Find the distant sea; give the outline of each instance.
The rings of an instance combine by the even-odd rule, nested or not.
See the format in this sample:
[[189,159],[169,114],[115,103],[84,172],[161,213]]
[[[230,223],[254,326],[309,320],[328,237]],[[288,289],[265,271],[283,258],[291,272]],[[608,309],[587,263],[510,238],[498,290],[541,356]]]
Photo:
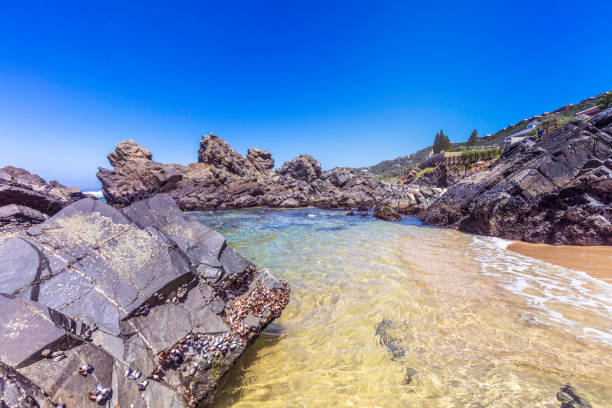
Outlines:
[[85,194],[89,194],[93,195],[102,201],[105,201],[105,199],[101,191],[93,191],[83,190],[84,195]]

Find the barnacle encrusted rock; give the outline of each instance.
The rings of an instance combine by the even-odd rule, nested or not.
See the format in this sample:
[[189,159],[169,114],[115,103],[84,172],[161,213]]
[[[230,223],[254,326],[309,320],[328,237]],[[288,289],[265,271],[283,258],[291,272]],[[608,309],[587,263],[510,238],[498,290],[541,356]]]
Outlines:
[[[194,215],[184,214],[169,196],[157,195],[118,210],[102,202],[87,198],[70,205],[46,221],[0,243],[0,308],[3,312],[0,329],[0,399],[13,407],[51,407],[63,403],[67,408],[97,406],[90,393],[99,385],[112,391],[98,403],[109,407],[120,406],[142,408],[192,407],[211,400],[218,381],[265,326],[279,315],[289,300],[289,285],[265,270],[261,271],[228,245],[220,234],[201,223]],[[143,375],[136,380],[124,375],[126,369],[139,370]],[[90,373],[79,376],[79,367],[89,364],[94,368]]]

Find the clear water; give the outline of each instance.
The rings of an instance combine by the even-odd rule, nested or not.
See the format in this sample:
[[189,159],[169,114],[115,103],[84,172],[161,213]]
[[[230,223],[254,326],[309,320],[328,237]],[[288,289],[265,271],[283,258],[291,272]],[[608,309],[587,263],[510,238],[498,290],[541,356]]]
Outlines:
[[560,407],[555,395],[563,384],[569,383],[594,407],[612,407],[612,285],[589,277],[584,273],[554,266],[505,250],[507,242],[492,238],[477,237],[450,230],[422,226],[412,217],[396,224],[360,217],[347,217],[343,212],[319,210],[256,210],[198,213],[202,220],[227,236],[231,244],[261,267],[266,267],[290,282],[292,289],[291,301],[281,317],[249,348],[222,383],[213,406],[217,407]]

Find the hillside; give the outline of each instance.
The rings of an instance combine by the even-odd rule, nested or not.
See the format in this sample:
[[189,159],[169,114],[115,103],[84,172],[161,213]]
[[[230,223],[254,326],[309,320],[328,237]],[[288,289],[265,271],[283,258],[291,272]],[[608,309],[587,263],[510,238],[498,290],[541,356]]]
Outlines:
[[[549,126],[567,121],[577,113],[595,106],[599,103],[601,99],[606,93],[602,93],[594,97],[590,97],[583,100],[576,104],[569,104],[550,112],[545,112],[539,115],[535,115],[529,118],[525,118],[494,133],[479,138],[475,146],[486,146],[499,145],[505,138],[525,129],[529,123],[537,119],[543,127]],[[411,168],[426,160],[431,150],[432,146],[430,145],[412,154],[405,156],[401,156],[391,160],[385,160],[373,166],[353,169],[362,174],[369,174],[378,179],[393,182],[407,169]],[[466,145],[466,141],[465,142],[453,143],[453,148],[459,150]]]

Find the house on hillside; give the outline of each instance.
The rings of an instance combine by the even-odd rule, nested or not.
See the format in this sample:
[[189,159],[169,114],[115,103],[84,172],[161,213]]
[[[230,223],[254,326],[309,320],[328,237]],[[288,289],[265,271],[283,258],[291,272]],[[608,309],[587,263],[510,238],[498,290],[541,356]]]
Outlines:
[[529,135],[535,128],[536,130],[540,123],[538,120],[534,120],[528,124],[526,128],[523,130],[513,134],[507,137],[502,141],[502,145],[505,146],[511,145],[515,143],[519,142]]

